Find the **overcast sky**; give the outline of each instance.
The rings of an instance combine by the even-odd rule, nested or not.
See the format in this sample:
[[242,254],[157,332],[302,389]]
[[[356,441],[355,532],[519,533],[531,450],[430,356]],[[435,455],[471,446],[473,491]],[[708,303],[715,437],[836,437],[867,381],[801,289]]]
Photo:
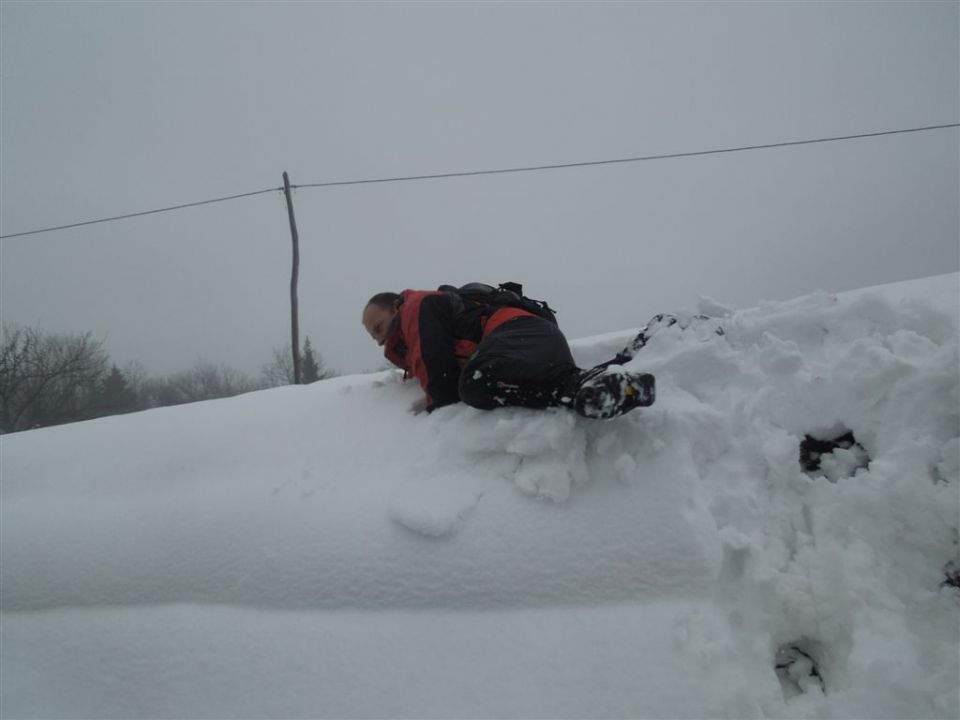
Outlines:
[[[960,119],[960,25],[957,2],[641,3],[178,3],[5,2],[0,5],[2,235],[279,186],[285,169],[295,184],[598,160],[816,138],[956,122]],[[949,130],[711,156],[519,174],[301,190],[294,195],[302,247],[300,325],[330,365],[348,373],[378,367],[383,359],[360,325],[361,306],[373,292],[477,281],[523,281],[528,294],[551,301],[569,338],[640,326],[653,312],[691,309],[700,294],[742,307],[822,289],[833,291],[960,270],[958,131]],[[289,337],[290,238],[282,194],[272,194],[2,242],[2,319],[55,331],[93,331],[118,363],[139,359],[152,374],[185,369],[199,357],[255,373]]]

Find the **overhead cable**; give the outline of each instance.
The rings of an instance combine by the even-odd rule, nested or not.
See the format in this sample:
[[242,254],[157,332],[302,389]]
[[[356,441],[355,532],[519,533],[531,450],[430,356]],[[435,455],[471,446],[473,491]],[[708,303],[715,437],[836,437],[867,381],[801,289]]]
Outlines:
[[0,236],[0,239],[10,238],[48,232],[130,218],[171,211],[186,208],[215,203],[258,195],[270,192],[282,191],[283,187],[277,187],[246,193],[239,194],[167,207],[151,210],[68,224],[59,226],[27,231]]
[[313,188],[435,179],[526,172],[605,165],[700,156],[763,149],[813,144],[908,133],[912,133],[939,129],[960,127],[960,123],[953,123],[913,128],[831,137],[707,150],[592,161],[486,170],[360,180],[327,182],[293,185],[296,188]]
[[[766,149],[834,142],[960,127],[960,122],[920,127],[829,137],[687,152],[672,153],[591,161],[485,170],[341,181],[326,182],[291,185],[292,188],[316,188],[451,178],[575,168],[712,155]],[[4,235],[0,235],[0,240],[108,222],[221,202],[273,192],[283,191],[282,186],[262,190],[144,211]]]

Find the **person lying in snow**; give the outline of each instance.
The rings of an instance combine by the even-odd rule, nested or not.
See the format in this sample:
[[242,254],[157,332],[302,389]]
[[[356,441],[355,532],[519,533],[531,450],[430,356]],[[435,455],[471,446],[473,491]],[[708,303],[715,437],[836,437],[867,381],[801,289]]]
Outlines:
[[[479,409],[515,406],[540,409],[553,406],[567,407],[587,418],[604,419],[619,416],[635,408],[652,405],[655,399],[655,383],[653,375],[626,371],[620,365],[630,360],[657,327],[673,322],[666,316],[657,316],[626,349],[611,360],[588,370],[577,368],[567,342],[546,304],[523,297],[519,285],[506,284],[498,290],[477,283],[458,289],[447,285],[436,291],[406,290],[400,293],[384,292],[374,295],[363,309],[362,324],[392,363],[417,378],[425,394],[427,412],[460,401]],[[473,294],[465,291],[479,286],[493,295]],[[512,300],[503,300],[506,287],[516,289]],[[484,300],[488,297],[498,303],[492,304]]]

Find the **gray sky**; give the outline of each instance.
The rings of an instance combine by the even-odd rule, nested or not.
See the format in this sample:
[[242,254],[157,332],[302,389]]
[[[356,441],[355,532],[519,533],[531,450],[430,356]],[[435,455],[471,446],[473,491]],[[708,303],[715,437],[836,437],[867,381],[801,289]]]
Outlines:
[[[285,169],[295,184],[584,161],[785,141],[956,122],[960,119],[960,23],[957,2],[645,3],[178,3],[6,2],[0,6],[2,234],[280,186]],[[638,326],[655,312],[691,308],[700,294],[742,307],[822,289],[837,290],[960,270],[958,131],[951,130],[713,156],[544,172],[296,191],[295,203],[301,238],[300,325],[330,365],[348,372],[378,367],[383,359],[359,324],[362,304],[376,291],[475,281],[521,281],[530,295],[551,301],[569,338]],[[60,331],[94,331],[118,363],[138,359],[154,374],[184,369],[200,357],[254,373],[289,336],[290,240],[282,194],[269,194],[200,208],[2,241],[2,319]]]

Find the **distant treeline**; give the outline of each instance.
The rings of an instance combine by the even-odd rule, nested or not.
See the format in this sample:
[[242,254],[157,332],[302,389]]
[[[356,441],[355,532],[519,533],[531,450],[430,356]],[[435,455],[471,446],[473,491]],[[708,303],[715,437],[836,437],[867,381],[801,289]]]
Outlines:
[[[294,383],[291,347],[274,349],[272,360],[264,365],[258,377],[251,377],[225,365],[199,360],[189,369],[161,377],[149,377],[140,362],[130,363],[121,368],[111,362],[101,342],[90,334],[57,334],[30,327],[4,325],[0,355],[0,432],[8,433],[160,407],[231,396],[256,390]],[[304,384],[337,375],[326,367],[306,337],[301,356],[301,371]]]

